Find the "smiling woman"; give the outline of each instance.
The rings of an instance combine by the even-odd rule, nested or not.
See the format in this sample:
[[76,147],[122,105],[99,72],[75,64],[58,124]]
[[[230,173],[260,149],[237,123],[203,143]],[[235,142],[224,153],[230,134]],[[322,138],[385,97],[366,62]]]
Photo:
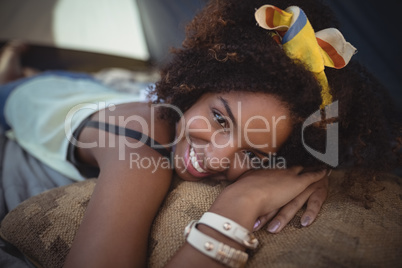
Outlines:
[[[314,222],[328,193],[328,168],[337,168],[310,154],[306,146],[322,153],[331,146],[339,147],[339,162],[372,173],[386,170],[394,163],[393,141],[399,134],[378,100],[383,91],[373,77],[355,63],[348,64],[354,50],[336,29],[324,29],[332,26],[333,19],[326,7],[313,0],[299,2],[299,7],[288,7],[288,1],[272,1],[273,6],[259,0],[249,1],[211,0],[189,25],[183,47],[175,51],[171,62],[161,70],[161,79],[151,90],[149,103],[138,102],[135,96],[113,91],[86,75],[55,72],[47,72],[8,83],[16,77],[25,77],[18,60],[22,52],[22,44],[11,44],[5,47],[0,61],[2,82],[0,93],[5,101],[1,111],[2,127],[29,153],[58,172],[79,181],[94,175],[98,178],[94,191],[65,263],[65,267],[142,267],[146,265],[148,239],[154,218],[167,194],[174,174],[184,180],[197,181],[208,178],[229,183],[198,222],[191,222],[185,231],[187,241],[169,262],[169,267],[242,267],[247,261],[248,251],[256,248],[259,242],[252,233],[268,223],[267,231],[278,234],[306,203],[306,209],[299,218],[300,226],[306,227]],[[346,67],[340,70],[324,70],[324,66]],[[357,177],[352,177],[345,180],[352,186]],[[374,177],[364,176],[366,185]],[[328,130],[339,130],[333,137]],[[272,165],[277,157],[281,165]]]
[[[180,162],[180,165],[176,165],[176,171],[184,180],[196,180],[208,176],[233,181],[249,170],[253,161],[259,161],[269,155],[277,152],[290,135],[293,123],[289,114],[289,110],[279,101],[275,97],[261,93],[231,92],[219,94],[209,93],[204,95],[190,108],[184,114],[179,121],[176,133],[180,135],[176,145],[175,157],[183,157],[184,161]],[[267,109],[261,109],[264,105]]]

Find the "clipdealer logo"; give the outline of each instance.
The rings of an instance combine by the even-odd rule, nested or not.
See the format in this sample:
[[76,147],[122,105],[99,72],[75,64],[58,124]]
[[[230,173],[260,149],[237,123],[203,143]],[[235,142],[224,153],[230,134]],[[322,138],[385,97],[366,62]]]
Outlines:
[[[338,166],[339,162],[339,127],[337,122],[329,124],[327,124],[326,131],[326,150],[324,154],[312,148],[306,144],[304,136],[304,132],[305,128],[313,124],[321,121],[321,110],[318,110],[308,117],[305,121],[302,126],[302,142],[306,150],[315,157],[325,163],[333,167]],[[324,111],[325,113],[325,119],[335,118],[338,117],[338,101],[336,101],[326,106]]]

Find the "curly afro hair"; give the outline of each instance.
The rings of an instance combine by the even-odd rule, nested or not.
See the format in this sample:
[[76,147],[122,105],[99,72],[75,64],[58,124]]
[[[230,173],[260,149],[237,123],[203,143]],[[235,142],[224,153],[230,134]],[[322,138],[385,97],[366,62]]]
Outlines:
[[[294,123],[294,132],[278,153],[285,157],[288,165],[301,165],[313,168],[326,166],[307,152],[301,142],[302,124],[307,117],[319,109],[321,103],[320,88],[312,73],[306,70],[302,63],[290,59],[271,37],[270,32],[257,26],[254,17],[255,10],[268,2],[257,0],[213,0],[188,24],[186,37],[181,48],[173,50],[174,56],[171,62],[161,70],[161,79],[150,92],[156,99],[156,103],[164,102],[174,105],[184,112],[190,107],[206,92],[224,92],[235,91],[262,92],[273,95],[289,109]],[[334,100],[338,100],[339,109],[337,121],[339,125],[339,155],[341,166],[352,165],[376,171],[388,169],[400,159],[391,153],[394,140],[400,138],[400,125],[395,126],[390,119],[392,114],[388,98],[379,82],[360,65],[353,61],[342,70],[325,69]],[[337,28],[338,24],[331,10],[318,0],[272,0],[268,3],[283,9],[292,5],[298,5],[306,13],[315,31],[331,27]],[[319,151],[325,151],[327,121],[323,120],[320,124],[306,128],[304,134],[305,142],[311,147]],[[166,119],[175,122],[179,119],[177,113],[166,110],[162,116]]]

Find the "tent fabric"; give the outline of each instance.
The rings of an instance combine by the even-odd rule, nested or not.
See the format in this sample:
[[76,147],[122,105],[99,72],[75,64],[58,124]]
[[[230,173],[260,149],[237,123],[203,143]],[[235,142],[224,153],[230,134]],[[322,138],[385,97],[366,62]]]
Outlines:
[[380,2],[372,0],[358,0],[348,1],[324,0],[324,3],[331,7],[340,22],[340,29],[345,38],[357,48],[358,52],[353,58],[363,64],[369,71],[373,73],[388,90],[396,105],[396,109],[402,116],[402,70],[399,66],[402,56],[401,49],[402,45],[401,38],[398,36],[400,23],[400,10],[402,10],[402,1],[385,0]]
[[0,38],[5,39],[19,38],[37,44],[55,46],[61,48],[102,53],[144,60],[148,60],[149,56],[135,0],[121,0],[117,2],[109,0],[39,0],[35,1],[19,0],[15,1],[9,0],[1,0],[0,5]]
[[136,0],[143,27],[146,40],[150,54],[150,59],[158,64],[166,63],[169,59],[168,51],[172,47],[179,47],[184,39],[185,35],[185,27],[187,23],[191,21],[196,12],[202,9],[205,4],[206,0],[171,0],[167,1],[155,0]]
[[[333,9],[340,22],[340,29],[346,39],[352,43],[359,51],[353,58],[359,61],[378,77],[381,83],[385,85],[396,104],[398,110],[402,113],[402,69],[398,67],[401,56],[400,46],[402,47],[401,38],[398,37],[399,15],[399,10],[402,10],[402,1],[383,0],[381,4],[373,0],[355,0],[351,1],[321,0]],[[169,60],[168,51],[170,47],[179,47],[184,39],[184,29],[186,24],[194,15],[199,10],[205,5],[206,0],[124,0],[118,2],[109,0],[91,1],[83,5],[79,0],[81,6],[88,6],[92,3],[98,3],[96,10],[107,9],[108,4],[114,10],[118,7],[124,8],[128,5],[127,1],[131,1],[133,12],[133,20],[140,24],[143,30],[143,36],[139,42],[145,42],[148,55],[145,59],[159,66]],[[22,0],[1,0],[0,5],[0,39],[6,40],[12,38],[22,38],[38,44],[49,44],[56,38],[53,27],[53,10],[65,0],[38,0],[34,1]],[[97,18],[92,16],[90,20],[109,21],[117,20],[109,16],[103,18],[100,12],[87,12],[88,16],[98,14]],[[120,30],[126,30],[122,35],[128,37],[136,33],[123,25]],[[105,33],[98,43],[108,43],[111,38]],[[119,44],[123,45],[128,42],[120,41]],[[37,16],[32,20],[32,14]],[[70,21],[75,20],[72,15]]]

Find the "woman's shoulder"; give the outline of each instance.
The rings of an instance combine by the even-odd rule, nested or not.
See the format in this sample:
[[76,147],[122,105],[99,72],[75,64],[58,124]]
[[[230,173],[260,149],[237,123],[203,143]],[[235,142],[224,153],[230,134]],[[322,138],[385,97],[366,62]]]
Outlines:
[[85,147],[77,146],[77,155],[80,161],[87,164],[100,167],[105,162],[109,167],[111,163],[123,159],[129,159],[134,154],[143,157],[148,156],[165,158],[170,159],[171,144],[174,139],[174,127],[159,116],[157,111],[154,111],[152,105],[145,103],[138,103],[134,102],[130,103],[116,105],[113,109],[105,109],[95,113],[85,122],[85,126],[80,133],[78,139],[81,144],[90,145]]
[[[158,106],[144,102],[132,102],[134,103],[129,103],[117,105],[113,111],[106,111],[104,115],[101,113],[97,114],[99,121],[103,121],[110,124],[114,124],[120,127],[140,132],[159,142],[161,144],[168,144],[174,139],[175,133],[175,126],[161,117]],[[95,120],[95,117],[91,119]]]
[[[97,112],[92,115],[79,137],[80,141],[87,143],[95,142],[104,144],[108,144],[110,140],[110,135],[115,136],[120,136],[124,141],[125,147],[132,147],[127,149],[139,148],[139,146],[130,146],[133,144],[142,143],[151,140],[150,144],[155,144],[162,145],[163,148],[169,151],[171,149],[168,145],[174,140],[175,132],[175,126],[161,118],[158,108],[151,104],[138,102],[133,102],[117,105]],[[144,144],[148,145],[149,141]],[[104,141],[100,140],[102,137]]]

